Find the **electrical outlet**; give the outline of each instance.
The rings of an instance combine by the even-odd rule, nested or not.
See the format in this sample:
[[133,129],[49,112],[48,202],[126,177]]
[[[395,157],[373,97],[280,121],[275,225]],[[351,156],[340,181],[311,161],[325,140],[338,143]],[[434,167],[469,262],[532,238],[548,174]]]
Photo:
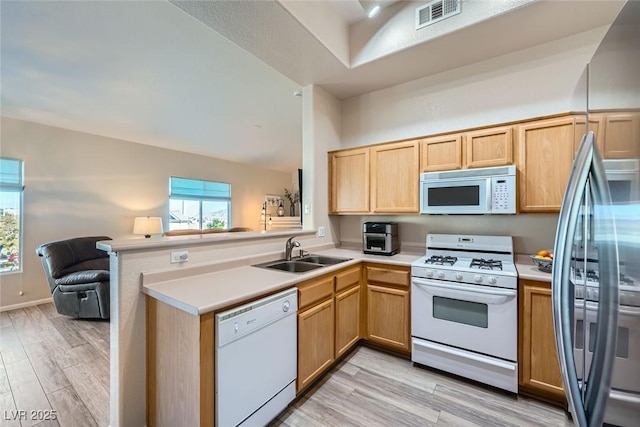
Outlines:
[[317,232],[318,237],[324,237],[325,235],[325,231],[324,227],[318,227]]
[[179,251],[171,252],[171,263],[180,263],[188,261],[188,251],[184,250],[186,251]]

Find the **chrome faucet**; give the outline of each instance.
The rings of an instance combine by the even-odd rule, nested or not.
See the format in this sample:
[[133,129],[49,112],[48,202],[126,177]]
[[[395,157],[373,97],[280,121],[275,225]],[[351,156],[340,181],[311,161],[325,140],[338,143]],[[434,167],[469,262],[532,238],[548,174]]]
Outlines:
[[285,258],[287,261],[291,261],[292,255],[292,251],[294,247],[300,247],[300,243],[298,241],[294,240],[293,239],[297,236],[292,236],[286,241],[285,248]]

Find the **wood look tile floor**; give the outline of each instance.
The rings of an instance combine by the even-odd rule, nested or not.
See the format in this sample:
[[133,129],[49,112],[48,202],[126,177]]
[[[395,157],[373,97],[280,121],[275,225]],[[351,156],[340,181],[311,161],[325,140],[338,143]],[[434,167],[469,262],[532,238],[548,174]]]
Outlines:
[[347,427],[452,426],[573,426],[573,422],[566,416],[564,410],[524,397],[511,394],[413,364],[407,360],[366,347],[361,346],[348,356],[318,383],[305,393],[271,423],[270,427]]
[[109,322],[97,320],[79,320],[58,314],[52,303],[0,313],[0,426],[72,427],[109,426]]
[[[414,365],[408,360],[369,348],[360,346],[271,423],[272,427],[428,426],[573,426],[563,410],[526,398],[510,394]],[[52,303],[0,313],[0,426],[72,427],[109,426],[109,321],[77,320],[57,313]],[[42,416],[55,411],[56,420],[13,420],[17,410]]]

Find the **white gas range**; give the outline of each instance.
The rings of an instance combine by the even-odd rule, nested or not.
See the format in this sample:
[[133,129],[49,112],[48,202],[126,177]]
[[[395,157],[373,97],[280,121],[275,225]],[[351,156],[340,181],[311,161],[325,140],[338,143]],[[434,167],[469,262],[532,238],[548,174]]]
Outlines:
[[425,255],[412,263],[412,295],[411,299],[412,335],[412,361],[459,375],[517,393],[518,376],[517,355],[517,273],[514,262],[512,238],[508,236],[429,234],[426,240],[427,251]]

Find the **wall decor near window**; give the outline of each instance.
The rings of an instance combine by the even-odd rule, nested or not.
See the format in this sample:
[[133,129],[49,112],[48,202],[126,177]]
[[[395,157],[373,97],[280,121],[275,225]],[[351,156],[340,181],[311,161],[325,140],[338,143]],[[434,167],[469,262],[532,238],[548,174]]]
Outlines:
[[278,212],[277,213],[278,207],[282,204],[283,200],[282,195],[265,194],[266,210],[266,214],[269,215],[277,216]]

